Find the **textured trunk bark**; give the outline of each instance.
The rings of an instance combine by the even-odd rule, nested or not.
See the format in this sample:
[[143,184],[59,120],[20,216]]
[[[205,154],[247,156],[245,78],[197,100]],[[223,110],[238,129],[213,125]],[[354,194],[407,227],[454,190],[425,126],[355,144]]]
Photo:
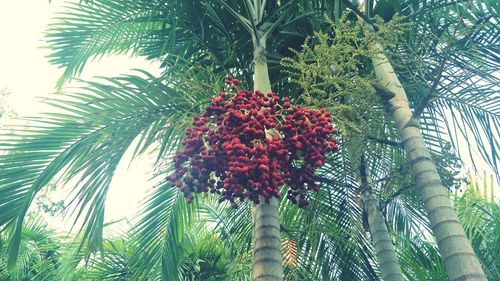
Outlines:
[[[254,281],[283,281],[283,265],[281,247],[280,227],[278,207],[279,204],[277,199],[273,198],[269,204],[265,203],[263,198],[261,198],[261,203],[254,206],[253,245],[253,262],[252,277]],[[261,38],[258,42],[254,42],[254,90],[258,90],[264,93],[271,92],[270,80],[269,78],[265,50],[265,38]]]
[[368,191],[364,191],[361,196],[364,210],[367,217],[369,229],[370,233],[377,257],[377,259],[382,276],[382,280],[387,281],[405,281],[404,277],[398,260],[396,254],[395,248],[393,244],[383,216],[379,208],[378,200],[374,194]]
[[[377,55],[372,60],[379,85],[395,95],[389,100],[390,110],[394,120],[400,137],[404,144],[404,148],[411,165],[411,170],[417,187],[421,194],[439,250],[445,265],[450,281],[487,280],[480,264],[463,229],[453,208],[446,189],[443,185],[434,163],[422,137],[417,120],[412,115],[406,94],[397,77],[392,66],[384,55]],[[368,47],[373,51],[383,51],[382,46],[376,42]]]
[[254,281],[283,281],[283,271],[280,234],[278,210],[278,200],[273,198],[269,204],[262,202],[254,207],[253,245],[253,266],[252,275]]

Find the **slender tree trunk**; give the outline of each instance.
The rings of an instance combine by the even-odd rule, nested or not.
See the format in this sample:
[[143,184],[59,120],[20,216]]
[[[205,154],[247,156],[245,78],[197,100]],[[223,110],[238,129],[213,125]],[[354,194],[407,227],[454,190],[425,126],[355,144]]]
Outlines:
[[[254,206],[253,244],[253,264],[252,277],[254,281],[283,281],[283,266],[281,248],[280,226],[278,209],[279,203],[276,198],[272,198],[269,204],[265,203],[261,196],[260,204]],[[270,80],[269,78],[265,50],[265,38],[260,38],[258,42],[254,42],[254,90],[266,93],[271,92]]]
[[393,244],[384,218],[380,210],[378,199],[372,191],[371,181],[369,169],[367,165],[364,153],[358,158],[359,162],[355,160],[356,156],[355,150],[348,146],[346,149],[349,155],[350,162],[352,167],[360,166],[355,171],[355,176],[359,184],[359,188],[361,192],[362,208],[365,215],[373,246],[377,257],[377,261],[382,275],[382,280],[387,281],[405,281],[396,253],[395,248]]
[[[418,121],[412,115],[406,94],[397,77],[392,66],[384,55],[376,55],[372,60],[379,85],[395,95],[389,100],[390,110],[394,120],[400,137],[404,144],[404,148],[411,165],[411,171],[417,187],[421,194],[439,250],[445,265],[450,281],[486,280],[483,270],[460,223],[449,198],[446,189],[443,185],[434,163],[422,137]],[[372,51],[377,52],[383,51],[382,46],[376,42],[368,46]]]
[[385,281],[405,281],[404,277],[398,260],[396,254],[395,248],[393,244],[383,216],[379,208],[379,202],[375,195],[369,191],[364,191],[361,195],[364,211],[367,217],[369,229],[370,233],[377,257],[377,259],[382,275],[382,279]]

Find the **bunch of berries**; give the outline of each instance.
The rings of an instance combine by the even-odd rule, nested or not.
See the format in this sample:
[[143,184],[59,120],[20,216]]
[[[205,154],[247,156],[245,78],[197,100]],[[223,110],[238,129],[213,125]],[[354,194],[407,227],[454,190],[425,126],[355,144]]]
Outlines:
[[[292,108],[289,98],[280,99],[275,93],[265,93],[241,90],[229,97],[227,93],[221,93],[211,101],[211,105],[206,109],[202,116],[195,116],[192,128],[188,129],[183,144],[185,148],[174,156],[175,173],[167,178],[172,185],[179,187],[189,203],[193,200],[193,193],[210,192],[220,194],[220,202],[228,200],[235,209],[238,199],[242,201],[247,198],[257,204],[263,199],[267,204],[272,197],[280,198],[279,188],[285,184],[289,187],[287,198],[304,209],[308,204],[308,191],[318,191],[319,187],[314,178],[315,169],[323,165],[326,153],[336,151],[338,147],[334,137],[336,130],[331,124],[330,114],[323,109],[318,111],[304,108]],[[238,80],[230,76],[225,81],[231,91],[237,90]]]

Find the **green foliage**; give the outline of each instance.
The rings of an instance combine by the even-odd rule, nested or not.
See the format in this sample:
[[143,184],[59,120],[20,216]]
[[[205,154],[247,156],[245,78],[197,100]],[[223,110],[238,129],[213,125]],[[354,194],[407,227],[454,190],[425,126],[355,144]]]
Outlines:
[[135,255],[132,259],[133,265],[135,269],[133,277],[137,280],[141,280],[151,276],[156,276],[165,280],[178,280],[181,273],[180,265],[186,250],[186,241],[185,236],[196,215],[195,210],[195,204],[188,205],[177,187],[173,187],[165,182],[154,189],[143,203],[143,210],[140,220],[134,228],[134,242],[141,251],[141,255]]
[[210,232],[206,224],[200,224],[197,226],[193,227],[189,235],[189,238],[192,244],[186,248],[187,252],[181,265],[182,271],[180,280],[191,281],[200,280],[215,281],[219,280],[228,281],[243,281],[250,280],[251,266],[251,251],[243,252],[237,255],[231,253],[233,249],[224,244],[218,235]]
[[[498,165],[500,158],[498,151],[500,144],[496,136],[500,135],[500,113],[499,92],[500,78],[497,73],[499,68],[498,49],[500,38],[498,28],[498,16],[500,8],[496,0],[458,1],[448,0],[439,2],[433,1],[407,1],[400,12],[404,16],[404,20],[412,23],[411,28],[405,31],[404,40],[399,40],[397,46],[388,49],[387,53],[416,113],[420,115],[421,128],[427,144],[430,148],[439,151],[443,148],[442,143],[434,141],[436,137],[449,140],[457,154],[475,168],[484,162],[489,165],[496,176],[500,175]],[[483,157],[477,157],[474,153],[478,153]]]
[[[472,243],[474,251],[480,260],[487,276],[489,280],[496,280],[500,279],[499,270],[500,263],[498,257],[498,250],[500,246],[500,208],[497,204],[488,202],[474,187],[474,183],[470,183],[462,194],[455,193],[451,198],[460,221],[464,227],[466,234]],[[423,233],[413,237],[409,237],[405,235],[397,235],[396,243],[400,262],[405,275],[410,280],[445,280],[447,275],[436,244],[428,236]]]
[[[107,189],[117,165],[126,150],[132,147],[134,157],[151,151],[155,153],[160,178],[170,172],[169,160],[193,114],[200,112],[211,96],[220,89],[222,78],[228,72],[243,76],[247,86],[251,87],[252,40],[247,31],[249,25],[240,17],[248,12],[243,1],[217,1],[95,0],[67,3],[67,9],[54,20],[47,33],[47,45],[53,51],[49,59],[65,71],[58,85],[78,75],[89,61],[113,54],[139,55],[162,64],[164,72],[160,78],[144,72],[85,82],[47,102],[54,106],[54,112],[31,119],[31,127],[18,127],[14,135],[3,134],[0,145],[0,227],[6,227],[0,242],[0,280],[7,280],[6,255],[10,261],[10,269],[30,278],[42,268],[52,271],[53,265],[38,265],[37,254],[24,248],[37,244],[26,237],[24,216],[36,195],[51,182],[72,183],[71,179],[77,179],[69,204],[84,225],[74,244],[65,245],[56,273],[47,273],[47,280],[158,280],[195,279],[248,280],[251,264],[251,205],[243,205],[234,210],[218,205],[213,197],[198,198],[197,205],[187,205],[177,190],[161,180],[147,196],[137,225],[124,237],[109,239],[102,235],[104,206]],[[413,237],[398,243],[409,280],[441,279],[444,271],[434,244],[426,240],[427,221],[420,202],[412,191],[406,163],[391,124],[380,105],[380,91],[374,88],[369,59],[366,44],[377,39],[391,50],[391,58],[413,104],[418,105],[429,92],[432,101],[421,116],[422,130],[436,160],[444,170],[452,166],[450,176],[456,171],[456,161],[446,155],[445,135],[451,127],[480,128],[472,133],[480,151],[493,165],[497,158],[498,105],[493,94],[499,79],[492,74],[498,67],[497,55],[498,35],[491,17],[499,12],[495,0],[476,1],[467,8],[464,1],[377,1],[373,11],[390,19],[399,11],[411,25],[400,24],[398,19],[384,23],[377,19],[376,33],[366,33],[353,15],[338,17],[348,1],[293,1],[266,1],[258,28],[270,30],[267,51],[273,89],[281,95],[296,96],[295,102],[313,107],[326,107],[333,112],[345,143],[358,147],[358,158],[365,154],[377,194],[386,199],[383,206],[388,221],[396,233]],[[372,245],[362,227],[362,213],[357,201],[359,184],[353,174],[358,169],[344,153],[331,158],[317,176],[324,189],[313,197],[311,208],[302,211],[282,201],[280,208],[283,235],[297,241],[297,267],[287,269],[287,276],[292,280],[378,280]],[[490,270],[490,277],[497,280],[498,264],[494,259],[500,238],[486,234],[498,232],[499,208],[467,203],[461,216],[469,235],[476,238],[475,250]],[[282,56],[296,56],[283,61],[284,72],[279,63]],[[340,21],[324,21],[323,13]],[[455,177],[443,177],[451,187]],[[459,139],[448,133],[455,147]],[[443,47],[452,42],[449,56]],[[446,118],[446,109],[452,109],[452,118]],[[480,222],[485,222],[488,230],[482,232]],[[445,56],[446,62],[442,72],[439,67]],[[425,235],[414,237],[422,228]],[[18,265],[13,262],[19,251]],[[453,36],[455,26],[460,36]],[[327,26],[323,32],[313,32]]]
[[[311,106],[328,108],[333,114],[333,118],[340,129],[344,147],[349,147],[350,160],[358,163],[361,155],[365,154],[375,182],[381,183],[380,189],[382,197],[399,194],[397,190],[408,190],[412,184],[408,170],[408,164],[404,162],[400,144],[398,148],[397,138],[390,120],[382,106],[384,99],[390,98],[390,94],[374,87],[375,83],[370,58],[378,55],[368,51],[366,46],[375,40],[391,50],[406,44],[404,35],[410,31],[415,23],[410,23],[396,13],[387,23],[378,17],[374,17],[374,32],[367,32],[361,21],[353,19],[351,14],[345,13],[336,24],[327,18],[328,30],[321,32],[317,32],[304,43],[301,50],[294,52],[295,57],[282,59],[282,65],[291,77],[291,81],[300,86],[301,93],[296,101]],[[432,149],[432,154],[444,183],[451,189],[458,188],[464,181],[459,174],[461,163],[450,146],[448,140],[442,133],[444,129],[431,121],[429,125],[422,119],[422,128],[425,133],[424,137]]]
[[7,268],[7,262],[8,256],[7,247],[9,238],[6,232],[0,234],[0,280],[5,281],[19,281],[42,280],[57,280],[57,270],[61,261],[60,247],[61,249],[61,240],[54,231],[50,230],[44,222],[38,217],[32,214],[27,219],[21,233],[22,238],[19,249],[19,255],[17,265],[11,268]]
[[465,231],[471,242],[475,252],[478,256],[489,279],[490,280],[496,280],[500,279],[500,261],[498,257],[498,249],[500,249],[500,207],[495,203],[488,202],[478,190],[477,191],[471,182],[462,195],[455,196],[454,201],[454,206]]
[[205,102],[208,95],[191,96],[171,88],[177,81],[168,85],[161,79],[155,78],[145,72],[139,72],[140,76],[134,75],[127,75],[115,78],[104,78],[99,82],[88,82],[72,93],[60,94],[58,98],[47,99],[46,102],[54,107],[54,113],[45,115],[43,119],[31,119],[31,129],[17,128],[16,135],[3,134],[0,148],[6,153],[0,157],[0,204],[5,210],[0,215],[0,225],[12,225],[13,231],[9,247],[14,261],[18,246],[23,219],[35,195],[50,182],[66,183],[77,175],[81,178],[72,191],[69,207],[76,209],[76,218],[84,221],[82,243],[88,243],[91,251],[97,249],[100,245],[106,194],[114,172],[123,155],[135,139],[139,139],[135,148],[135,154],[145,152],[149,147],[159,145],[158,160],[179,141],[177,134],[187,126],[193,112]]
[[342,135],[351,139],[359,138],[364,139],[369,135],[376,135],[374,131],[384,127],[383,110],[380,106],[380,98],[373,86],[374,78],[369,68],[366,67],[370,57],[376,55],[371,53],[367,50],[368,44],[375,40],[393,46],[406,25],[400,24],[398,18],[384,24],[379,19],[377,23],[378,31],[374,33],[367,33],[363,31],[363,23],[359,21],[352,21],[349,17],[351,13],[344,13],[337,24],[326,18],[329,29],[325,32],[315,32],[313,36],[308,38],[300,51],[294,51],[295,57],[282,59],[283,67],[292,78],[292,82],[298,84],[302,90],[297,102],[302,102],[307,105],[326,108],[333,113],[334,122],[341,129]]
[[[149,60],[158,62],[166,69],[184,60],[206,66],[210,66],[219,72],[239,73],[248,85],[252,84],[251,72],[249,67],[253,62],[252,39],[247,29],[252,28],[248,19],[240,19],[249,15],[244,1],[226,0],[213,1],[207,0],[168,1],[148,0],[126,0],[118,2],[110,0],[94,0],[92,1],[68,1],[63,12],[55,18],[47,30],[46,46],[53,51],[49,56],[51,63],[60,66],[64,69],[64,74],[58,82],[59,88],[67,81],[78,76],[89,61],[97,60],[105,56],[120,54],[141,56]],[[273,27],[269,36],[269,45],[276,46],[269,55],[270,74],[272,82],[279,81],[279,59],[289,53],[288,48],[292,46],[299,47],[305,38],[321,20],[316,17],[321,7],[333,8],[331,4],[323,1],[293,0],[291,1],[267,1],[261,9],[259,28],[267,32]]]
[[[216,234],[212,232],[210,226],[203,220],[187,223],[183,229],[171,229],[179,232],[179,236],[171,232],[167,235],[162,235],[162,239],[170,240],[175,237],[175,245],[164,243],[164,253],[155,253],[162,256],[161,264],[149,263],[153,268],[145,268],[148,264],[145,260],[151,260],[151,254],[142,248],[141,240],[134,233],[130,234],[125,230],[108,233],[110,237],[104,239],[102,251],[86,256],[79,253],[74,243],[68,243],[60,250],[62,258],[60,266],[56,272],[59,279],[52,280],[168,280],[178,280],[187,281],[204,280],[243,281],[250,280],[251,264],[251,251],[246,251],[236,254],[235,249],[228,245]],[[163,265],[172,267],[166,272],[161,270]],[[170,259],[167,255],[174,255]]]
[[426,238],[422,236],[413,238],[401,236],[397,238],[396,244],[398,251],[398,255],[402,270],[406,278],[411,281],[416,281],[425,280],[436,281],[447,280],[447,274],[436,246],[434,243],[426,241]]
[[49,54],[50,62],[65,68],[64,74],[58,82],[58,87],[62,86],[64,82],[80,74],[88,60],[112,54],[129,54],[136,55],[147,47],[154,38],[159,36],[152,35],[159,32],[167,25],[163,22],[161,5],[160,1],[128,0],[119,2],[102,0],[96,0],[86,4],[71,2],[66,3],[66,11],[58,15],[47,31],[46,40],[53,53]]

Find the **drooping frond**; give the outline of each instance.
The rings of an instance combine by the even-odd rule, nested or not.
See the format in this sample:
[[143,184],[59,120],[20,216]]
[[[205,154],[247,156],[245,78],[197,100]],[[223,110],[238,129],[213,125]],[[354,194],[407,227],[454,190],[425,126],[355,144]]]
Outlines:
[[[5,153],[0,158],[0,226],[10,226],[13,230],[9,251],[12,265],[17,253],[24,216],[31,202],[38,191],[52,181],[67,183],[74,178],[79,179],[72,190],[70,206],[75,210],[76,220],[82,220],[83,241],[89,250],[94,250],[100,245],[104,214],[104,205],[108,188],[119,161],[135,139],[139,140],[135,149],[137,153],[143,152],[150,146],[159,142],[161,147],[167,147],[178,140],[176,134],[186,126],[191,115],[205,101],[204,96],[190,96],[172,89],[169,85],[145,72],[141,71],[138,75],[126,75],[115,78],[102,78],[100,82],[88,82],[81,87],[55,98],[47,99],[45,102],[57,109],[54,113],[44,115],[40,118],[27,119],[31,122],[29,127],[18,127],[15,135],[3,134],[0,146]],[[160,149],[160,155],[169,149]]]
[[195,204],[187,204],[182,194],[177,187],[172,187],[166,182],[155,188],[148,198],[144,203],[144,210],[139,221],[134,230],[136,238],[134,242],[141,253],[133,259],[134,267],[136,270],[133,274],[134,280],[143,280],[149,276],[155,276],[160,277],[164,280],[178,280],[180,275],[180,267],[184,252],[184,248],[182,242],[184,235],[195,216]]
[[65,11],[59,14],[49,26],[45,39],[52,52],[49,56],[50,62],[64,68],[64,73],[58,83],[59,88],[67,80],[72,78],[81,73],[86,63],[90,60],[113,54],[126,54],[137,55],[143,46],[149,44],[151,40],[151,34],[163,29],[172,29],[170,22],[167,28],[167,18],[164,12],[167,8],[164,1],[134,0],[119,1],[98,0],[88,3],[82,3],[66,2]]
[[456,152],[464,159],[468,159],[477,170],[478,160],[472,155],[479,154],[497,175],[500,158],[498,151],[500,144],[497,137],[500,133],[499,125],[500,121],[500,109],[499,102],[500,81],[498,74],[500,47],[500,32],[497,27],[499,9],[494,1],[483,0],[481,1],[446,1],[442,2],[428,1],[415,2],[409,1],[399,10],[411,24],[406,40],[401,40],[396,48],[391,53],[395,68],[411,101],[415,115],[421,117],[422,131],[427,142],[432,147],[437,147],[433,139],[450,140]]

